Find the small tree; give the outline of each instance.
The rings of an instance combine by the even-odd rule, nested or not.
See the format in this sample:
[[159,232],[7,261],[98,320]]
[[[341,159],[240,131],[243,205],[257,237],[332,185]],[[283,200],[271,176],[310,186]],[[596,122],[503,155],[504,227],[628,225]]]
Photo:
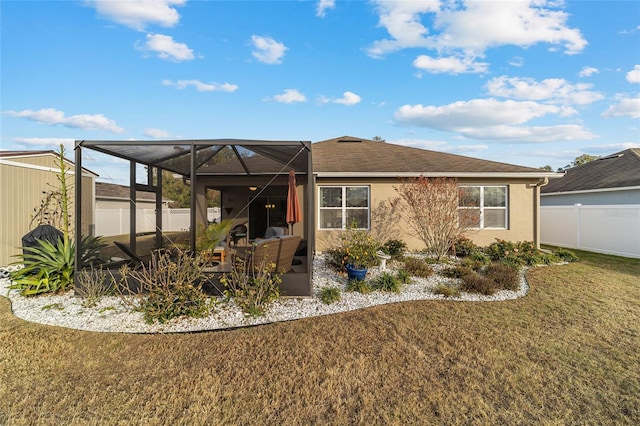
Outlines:
[[459,205],[466,205],[460,201],[464,195],[454,178],[427,178],[421,175],[420,177],[404,180],[402,184],[395,188],[400,196],[402,217],[412,234],[419,238],[426,246],[427,250],[438,258],[445,256],[457,240],[469,232],[469,228],[476,221],[474,209],[459,209]]

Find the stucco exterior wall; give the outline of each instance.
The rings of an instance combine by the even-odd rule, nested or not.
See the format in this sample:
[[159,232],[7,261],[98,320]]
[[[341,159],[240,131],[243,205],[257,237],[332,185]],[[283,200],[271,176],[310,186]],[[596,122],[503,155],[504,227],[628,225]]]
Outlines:
[[[26,164],[23,166],[0,163],[0,193],[2,197],[0,204],[0,267],[18,260],[12,256],[20,253],[21,238],[33,228],[30,224],[35,208],[39,206],[44,196],[43,191],[47,192],[59,187],[56,174],[55,156],[48,154],[47,155],[19,158],[11,157],[4,159],[11,163]],[[83,176],[83,197],[82,201],[83,227],[83,233],[89,233],[94,223],[93,207],[94,201],[94,179],[92,175]],[[75,197],[73,189],[74,178],[71,172],[67,177],[67,182],[69,186],[71,224],[72,228],[75,202]],[[51,170],[29,167],[28,165],[47,168]],[[75,168],[70,164],[70,171],[75,173]]]
[[[469,237],[478,245],[485,246],[495,241],[496,238],[514,241],[533,241],[537,239],[536,222],[539,215],[535,197],[536,191],[534,186],[538,181],[534,179],[524,180],[520,179],[504,180],[492,179],[480,180],[458,179],[460,185],[506,185],[508,194],[507,229],[492,229],[470,230]],[[322,179],[318,178],[316,187],[315,196],[318,201],[320,186],[331,185],[341,186],[346,185],[370,186],[370,196],[371,222],[375,221],[379,205],[383,203],[398,197],[398,193],[394,188],[403,183],[398,179]],[[316,251],[324,251],[337,244],[339,231],[321,230],[319,226],[319,201],[316,205],[315,223],[316,235]],[[424,243],[413,235],[405,222],[400,218],[388,218],[395,223],[397,234],[393,237],[403,240],[410,250],[417,250],[424,249]]]

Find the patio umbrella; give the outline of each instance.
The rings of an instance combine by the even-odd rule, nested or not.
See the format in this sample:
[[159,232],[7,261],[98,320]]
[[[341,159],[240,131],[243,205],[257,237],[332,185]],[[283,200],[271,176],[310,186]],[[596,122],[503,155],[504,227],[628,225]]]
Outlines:
[[287,206],[286,221],[291,227],[291,235],[293,230],[293,225],[301,220],[301,212],[300,208],[299,201],[296,189],[296,180],[294,171],[290,170],[289,174],[288,189]]

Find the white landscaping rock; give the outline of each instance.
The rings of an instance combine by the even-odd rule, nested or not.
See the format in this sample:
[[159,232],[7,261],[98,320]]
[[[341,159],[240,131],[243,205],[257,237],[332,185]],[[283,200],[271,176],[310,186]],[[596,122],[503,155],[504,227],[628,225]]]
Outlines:
[[[366,295],[355,292],[345,292],[347,278],[328,267],[324,256],[315,256],[313,263],[313,279],[314,295],[309,298],[281,298],[270,305],[266,314],[259,317],[247,317],[232,303],[217,305],[212,314],[205,318],[183,318],[175,319],[164,324],[148,324],[144,322],[142,313],[133,311],[122,303],[120,297],[104,297],[98,302],[96,307],[86,308],[82,306],[83,298],[75,297],[71,291],[61,295],[30,297],[22,297],[17,290],[9,290],[10,281],[6,278],[0,279],[0,290],[5,289],[2,294],[10,299],[14,315],[27,321],[82,330],[103,332],[142,333],[166,333],[224,329],[333,314],[384,304],[415,300],[442,300],[446,297],[431,292],[438,284],[455,282],[454,280],[435,274],[428,278],[420,278],[412,277],[411,283],[403,285],[400,294],[375,291]],[[463,293],[459,297],[446,299],[453,301],[471,301],[484,302],[514,299],[524,296],[529,288],[522,272],[520,289],[516,291],[500,291],[491,296]],[[338,287],[341,291],[341,300],[329,305],[324,304],[317,296],[320,290],[326,287]],[[381,273],[380,268],[370,268],[367,279],[373,279]],[[434,270],[439,271],[443,266],[434,265]],[[393,271],[393,265],[388,265],[387,269]]]

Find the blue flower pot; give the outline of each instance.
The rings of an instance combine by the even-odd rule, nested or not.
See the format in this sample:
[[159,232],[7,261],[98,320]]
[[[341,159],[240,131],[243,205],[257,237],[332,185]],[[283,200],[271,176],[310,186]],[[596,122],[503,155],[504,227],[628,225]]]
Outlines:
[[347,263],[346,267],[348,279],[351,280],[355,279],[356,280],[364,280],[367,273],[368,269],[355,269],[352,265],[348,264]]

